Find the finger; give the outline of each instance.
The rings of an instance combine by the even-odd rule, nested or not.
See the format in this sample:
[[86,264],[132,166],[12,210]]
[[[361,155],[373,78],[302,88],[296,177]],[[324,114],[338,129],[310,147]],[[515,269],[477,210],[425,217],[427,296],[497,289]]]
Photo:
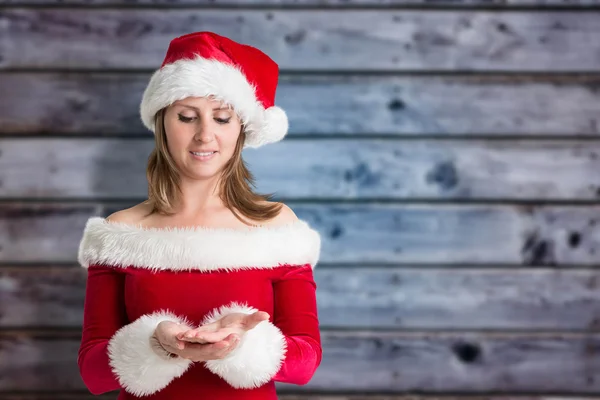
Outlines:
[[239,344],[239,337],[235,336],[237,337],[234,338],[229,341],[223,341],[224,345],[223,345],[221,350],[219,351],[217,355],[219,358],[223,358],[236,349]]
[[178,353],[184,349],[182,348],[174,347],[167,344],[163,346],[163,348],[171,353],[180,354]]
[[186,344],[186,350],[194,351],[203,350],[201,351],[206,351],[209,347],[210,346],[214,345],[210,343],[204,344],[200,343],[188,342]]
[[184,338],[183,341],[184,343],[189,344],[208,344],[215,343],[202,339],[204,338]]
[[262,311],[258,311],[254,313],[249,315],[248,315],[247,319],[245,322],[246,330],[252,329],[253,328],[261,322],[269,319],[270,317],[271,316],[267,313]]
[[199,343],[203,344],[210,343],[215,343],[220,341],[223,339],[222,335],[214,336],[216,335],[206,335],[198,334],[197,336],[189,338],[184,336],[183,341],[184,341],[188,343]]
[[239,340],[239,336],[235,334],[231,333],[227,337],[220,341],[213,343],[211,348],[219,351],[228,349],[229,348],[234,344],[238,342]]
[[218,342],[222,339],[221,337],[205,336],[200,333],[199,333],[192,337],[183,337],[181,340],[187,343],[198,343],[202,344]]
[[235,334],[231,334],[227,336],[227,340],[223,340],[215,343],[205,344],[191,343],[187,343],[186,350],[192,353],[201,353],[204,357],[208,356],[209,359],[219,359],[224,357],[236,348],[238,343],[237,341],[233,340],[234,338],[239,339],[239,336]]
[[184,340],[192,341],[197,342],[209,342],[213,343],[218,342],[223,340],[231,333],[231,329],[223,329],[216,332],[200,332],[196,333],[193,337],[189,338],[184,338]]
[[210,356],[218,354],[221,351],[229,347],[227,343],[223,341],[220,342],[204,344],[196,343],[190,343],[192,342],[186,344],[186,350],[193,352],[200,352],[205,355],[210,355]]
[[165,333],[165,336],[169,338],[169,342],[174,346],[181,346],[185,344],[181,340],[181,335],[191,329],[188,326],[180,324],[171,326]]
[[199,328],[202,328],[207,330],[212,331],[219,329],[220,325],[221,324],[217,321],[210,323],[199,326]]
[[198,328],[194,329],[189,329],[183,332],[181,332],[176,335],[178,339],[183,340],[184,340],[187,338],[195,337],[198,331]]
[[227,348],[228,347],[232,347],[230,346],[235,345],[240,342],[240,336],[234,333],[233,333],[229,335],[222,341],[228,344]]
[[167,327],[166,332],[173,335],[177,335],[183,332],[190,330],[191,329],[187,326],[183,324],[174,323],[170,325]]
[[195,329],[198,331],[202,331],[202,332],[206,331],[210,331],[212,332],[217,331],[220,327],[220,323],[217,321],[215,321],[215,322],[207,324],[201,325]]
[[178,334],[174,332],[169,332],[171,333],[164,334],[165,339],[164,341],[169,345],[175,348],[182,349],[185,347],[185,342],[184,342],[178,338]]
[[180,332],[176,335],[177,339],[182,340],[186,337],[185,336],[189,334],[189,332],[193,332],[196,330],[192,329],[189,329],[191,330],[188,330]]
[[177,337],[171,337],[167,342],[166,344],[170,346],[178,349],[181,350],[185,348],[185,342],[176,338]]
[[254,313],[249,315],[251,321],[257,321],[259,322],[264,320],[268,320],[270,317],[270,315],[266,312],[262,311],[258,311]]
[[194,329],[190,329],[178,335],[179,339],[198,337],[198,333],[207,332],[213,332],[217,331],[218,327],[219,326],[215,323],[212,324],[204,325]]

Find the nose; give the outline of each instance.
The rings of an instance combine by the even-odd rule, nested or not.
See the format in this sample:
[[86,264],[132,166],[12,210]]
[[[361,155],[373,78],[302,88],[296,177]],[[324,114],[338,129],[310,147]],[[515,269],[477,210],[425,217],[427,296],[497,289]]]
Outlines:
[[206,119],[203,119],[203,120],[199,122],[194,138],[195,140],[208,143],[214,140],[214,133],[213,133],[211,128],[207,122],[206,123]]

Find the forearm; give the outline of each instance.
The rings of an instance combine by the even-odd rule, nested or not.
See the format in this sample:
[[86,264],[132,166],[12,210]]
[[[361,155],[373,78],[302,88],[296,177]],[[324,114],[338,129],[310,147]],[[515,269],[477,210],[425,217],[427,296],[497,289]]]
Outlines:
[[116,390],[121,388],[118,378],[113,372],[110,367],[107,349],[108,340],[95,342],[88,342],[80,348],[78,356],[78,363],[80,374],[85,385],[92,394],[97,395]]
[[310,336],[285,336],[286,346],[285,358],[279,370],[272,378],[273,380],[285,383],[289,383],[299,385],[305,385],[310,381],[321,362],[322,356],[322,351],[320,343]]
[[166,320],[186,324],[191,330],[191,326],[184,318],[162,310],[143,315],[130,323],[127,317],[123,298],[124,282],[122,274],[110,268],[101,266],[93,266],[89,268],[84,309],[84,319],[81,343],[78,356],[78,362],[81,378],[92,394],[101,394],[121,388],[135,395],[144,395],[153,393],[163,388],[186,371],[192,361],[180,357],[172,358],[165,356],[165,352],[157,346],[152,337],[159,323]]
[[191,360],[180,357],[170,357],[160,345],[157,346],[157,341],[152,338],[158,325],[162,321],[171,321],[186,324],[188,328],[193,329],[185,320],[169,312],[159,311],[150,314],[143,315],[130,324],[125,326],[115,333],[108,343],[108,355],[110,365],[118,377],[120,384],[129,392],[137,396],[152,394],[164,388],[174,379],[181,376],[192,364]]

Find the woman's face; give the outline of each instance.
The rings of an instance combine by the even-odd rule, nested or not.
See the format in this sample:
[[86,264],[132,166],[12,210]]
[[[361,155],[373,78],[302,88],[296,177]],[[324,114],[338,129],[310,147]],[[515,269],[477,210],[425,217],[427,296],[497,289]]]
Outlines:
[[241,128],[241,123],[234,110],[230,109],[219,101],[202,97],[189,97],[178,101],[170,105],[166,111],[164,118],[164,123],[168,149],[173,159],[183,175],[196,179],[208,178],[217,175],[232,156],[234,152]]

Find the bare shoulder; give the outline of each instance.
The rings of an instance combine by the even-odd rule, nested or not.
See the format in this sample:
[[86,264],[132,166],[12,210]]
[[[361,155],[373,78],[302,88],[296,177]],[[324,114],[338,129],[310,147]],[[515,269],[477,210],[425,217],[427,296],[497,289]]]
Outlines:
[[298,221],[298,217],[290,207],[283,203],[278,203],[282,205],[281,209],[279,214],[268,222],[268,225],[275,226],[283,225],[297,221]]
[[151,212],[151,207],[149,204],[142,202],[132,207],[125,209],[117,211],[109,215],[106,219],[112,222],[117,222],[131,224],[136,224],[142,220],[146,216]]

